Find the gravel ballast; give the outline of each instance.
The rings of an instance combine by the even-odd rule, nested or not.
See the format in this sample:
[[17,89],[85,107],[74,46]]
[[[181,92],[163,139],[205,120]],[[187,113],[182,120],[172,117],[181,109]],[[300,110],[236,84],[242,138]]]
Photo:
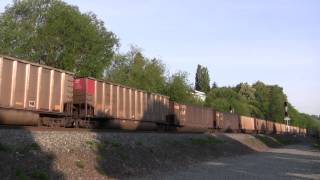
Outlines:
[[32,131],[25,129],[0,129],[0,157],[1,179],[103,179],[141,177],[149,174],[174,171],[184,169],[190,165],[220,157],[235,156],[264,150],[268,148],[263,144],[252,136],[244,134],[222,134],[218,135],[206,134],[198,134],[156,133],[131,132],[73,131],[54,131],[50,130]]

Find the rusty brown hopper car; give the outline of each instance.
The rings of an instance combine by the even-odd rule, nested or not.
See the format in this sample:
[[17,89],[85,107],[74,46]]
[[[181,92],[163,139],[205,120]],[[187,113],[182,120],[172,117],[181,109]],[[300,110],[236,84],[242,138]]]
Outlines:
[[196,105],[183,104],[171,101],[170,104],[170,111],[174,118],[174,119],[171,124],[173,124],[178,127],[178,130],[185,131],[190,131],[199,132],[206,131],[213,128],[214,116],[215,112],[212,108]]
[[299,128],[299,134],[304,135],[305,135],[305,128]]
[[240,126],[242,131],[245,132],[254,132],[256,130],[255,127],[255,119],[253,117],[241,116],[240,117]]
[[301,130],[303,135],[306,135],[307,133],[307,129],[306,128],[302,128],[302,130]]
[[286,133],[287,131],[287,129],[286,124],[281,123],[281,127],[280,125],[281,129],[281,133]]
[[298,127],[294,126],[293,125],[293,129],[292,134],[298,134],[299,130],[298,132]]
[[281,134],[282,133],[281,124],[282,123],[274,122],[274,127],[276,135],[277,134]]
[[290,133],[293,134],[295,133],[295,126],[291,126],[291,130]]
[[299,132],[299,128],[295,126],[294,127],[294,131],[293,132],[294,134],[298,134]]
[[298,131],[298,127],[294,126],[293,130],[293,134],[298,134],[299,130]]
[[285,128],[286,132],[291,134],[293,131],[293,126],[288,125],[290,126],[285,125]]
[[299,134],[300,134],[300,130],[301,131],[299,127],[296,127],[296,133]]
[[289,132],[292,134],[296,134],[297,133],[296,128],[295,126],[292,126],[292,130]]
[[275,126],[273,121],[267,120],[266,125],[267,123],[267,126],[266,133],[269,134],[277,132],[275,130]]
[[298,127],[297,128],[298,134],[302,134],[302,128]]
[[76,108],[75,116],[80,119],[86,119],[92,121],[96,121],[97,120],[105,126],[111,128],[116,128],[132,130],[137,129],[156,129],[158,126],[166,123],[166,118],[169,108],[169,97],[158,94],[152,93],[106,81],[85,77],[87,78],[78,78],[74,80],[74,105]]
[[263,119],[259,119],[257,118],[255,119],[256,127],[256,131],[259,133],[266,133],[267,131],[267,121]]
[[72,106],[73,86],[72,88],[73,77],[72,73],[46,66],[14,58],[0,55],[0,124],[19,125],[37,125],[39,122],[39,117],[65,116],[66,114],[71,115],[72,111]]
[[222,131],[233,132],[239,132],[240,130],[240,122],[239,115],[235,114],[228,113],[224,112],[220,112],[216,111],[216,127],[217,129],[221,129]]

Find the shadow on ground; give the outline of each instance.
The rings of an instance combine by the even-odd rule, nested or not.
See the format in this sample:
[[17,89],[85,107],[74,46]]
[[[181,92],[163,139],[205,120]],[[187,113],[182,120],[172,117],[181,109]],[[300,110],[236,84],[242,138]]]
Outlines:
[[32,134],[29,130],[21,128],[19,130],[10,128],[4,128],[0,130],[0,176],[2,180],[21,179],[64,179],[64,174],[53,169],[53,162],[56,158],[53,154],[45,152],[41,149],[41,147],[35,140]]
[[[271,149],[252,135],[244,134],[209,134],[138,132],[132,132],[96,130],[92,132],[75,130],[71,131],[30,131],[26,129],[0,129],[0,179],[63,179],[72,178],[94,179],[121,178],[140,178],[152,174],[159,174],[155,178],[159,178],[166,174],[171,173],[184,172],[181,174],[192,172],[198,174],[189,168],[206,162],[203,168],[209,174],[216,173],[218,177],[233,177],[242,176],[251,178],[263,173],[269,172],[269,167],[276,174],[283,175],[284,172],[296,177],[304,175],[317,174],[320,164],[319,151],[301,148],[293,146],[287,146],[277,149]],[[287,170],[281,173],[276,170],[281,168]],[[49,152],[55,152],[57,157]],[[255,159],[249,157],[258,155]],[[242,156],[249,153],[253,155]],[[289,168],[281,167],[287,165]],[[61,169],[63,173],[56,170]],[[222,159],[232,156],[232,158]],[[201,175],[196,177],[201,178]],[[201,172],[206,173],[198,169]]]
[[97,137],[97,141],[90,143],[96,148],[97,164],[96,170],[106,176],[114,178],[139,177],[152,173],[157,172],[175,171],[186,168],[189,165],[221,157],[240,155],[256,152],[248,146],[243,144],[240,142],[224,135],[215,136],[202,134],[187,134],[153,133],[122,133],[113,136],[109,134],[99,133]]
[[[305,138],[300,137],[290,141],[286,138],[292,138],[289,136],[263,136],[269,140],[277,145],[269,144],[254,136],[246,134],[222,134],[218,135],[200,134],[155,133],[133,133],[119,132],[117,133],[97,133],[96,141],[89,143],[95,148],[97,164],[96,169],[99,173],[105,176],[115,178],[135,178],[143,177],[149,174],[160,174],[163,172],[169,172],[182,171],[190,165],[217,159],[222,157],[237,156],[257,152],[263,152],[267,150],[271,147],[278,147],[299,142]],[[252,160],[243,165],[238,164],[239,167],[233,166],[232,164],[228,165],[230,171],[244,172],[247,167],[254,168],[258,164]],[[293,158],[291,154],[282,156],[291,156],[288,158]],[[216,164],[212,164],[222,167],[220,163]],[[275,156],[266,154],[266,156]]]

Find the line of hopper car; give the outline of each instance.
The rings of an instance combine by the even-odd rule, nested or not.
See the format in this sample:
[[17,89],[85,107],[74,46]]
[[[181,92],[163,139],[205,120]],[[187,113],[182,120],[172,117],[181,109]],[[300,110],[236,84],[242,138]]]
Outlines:
[[211,108],[195,105],[182,104],[170,100],[168,96],[152,93],[118,84],[113,83],[88,77],[76,77],[73,73],[58,69],[10,57],[0,55],[0,124],[11,125],[30,125],[76,127],[95,127],[114,128],[130,130],[155,130],[159,129],[166,130],[189,131],[195,131],[202,132],[212,130],[239,132],[280,133],[287,132],[297,134],[306,134],[306,129],[292,126],[287,129],[285,124],[278,123],[266,120],[218,111]]

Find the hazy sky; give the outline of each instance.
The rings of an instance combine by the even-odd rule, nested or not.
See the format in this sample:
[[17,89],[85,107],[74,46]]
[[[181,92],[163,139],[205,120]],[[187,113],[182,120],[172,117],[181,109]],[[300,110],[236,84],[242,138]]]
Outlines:
[[[157,57],[162,59],[171,73],[181,70],[189,72],[189,79],[193,83],[197,64],[201,64],[209,68],[211,79],[217,82],[219,86],[235,85],[241,82],[247,82],[252,83],[259,80],[269,84],[278,84],[283,87],[288,96],[290,102],[301,111],[309,113],[320,114],[320,70],[320,0],[314,0],[197,0],[112,0],[67,0],[68,3],[78,6],[82,12],[92,11],[105,22],[107,28],[117,34],[121,43],[121,52],[127,51],[130,44],[134,44],[142,48],[144,53],[149,57]],[[0,0],[0,12],[4,12],[4,6],[12,1],[8,0]]]

